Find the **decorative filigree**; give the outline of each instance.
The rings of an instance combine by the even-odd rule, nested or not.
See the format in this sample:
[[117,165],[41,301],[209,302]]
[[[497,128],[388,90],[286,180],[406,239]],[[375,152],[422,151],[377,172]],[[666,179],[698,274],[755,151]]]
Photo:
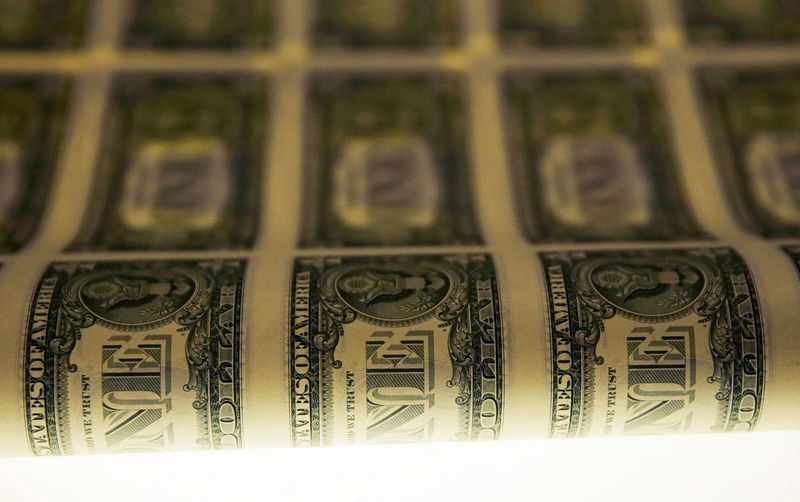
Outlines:
[[213,284],[207,289],[193,301],[186,306],[176,317],[177,322],[188,329],[185,351],[189,372],[189,380],[183,387],[184,391],[196,390],[196,398],[192,405],[196,409],[202,409],[208,402],[207,390],[208,386],[208,372],[216,366],[215,354],[211,347],[213,342],[209,325],[209,309]]
[[[188,381],[183,387],[185,391],[196,390],[197,397],[193,404],[196,409],[202,408],[207,402],[208,371],[215,366],[214,353],[211,349],[212,337],[209,326],[210,305],[214,284],[211,278],[201,270],[178,268],[151,272],[156,277],[164,274],[187,277],[193,281],[195,293],[189,302],[172,315],[164,319],[139,325],[119,325],[106,319],[102,320],[102,325],[114,329],[125,331],[148,329],[174,321],[183,327],[180,329],[188,331],[185,351],[190,375]],[[112,274],[112,271],[98,271],[77,276],[66,284],[60,304],[60,318],[56,334],[47,344],[46,349],[56,356],[65,358],[68,370],[76,373],[77,365],[70,363],[70,356],[81,336],[81,330],[92,326],[101,320],[80,301],[80,292],[82,287],[96,277]],[[137,270],[124,272],[146,275],[148,271]]]
[[724,283],[719,269],[713,268],[713,273],[705,279],[709,282],[708,287],[692,307],[694,312],[710,322],[709,331],[709,346],[714,366],[713,374],[706,380],[710,383],[716,382],[720,383],[720,389],[715,396],[717,400],[726,400],[731,394],[731,376],[733,372],[733,364],[739,357],[739,350],[735,340],[735,330],[731,329],[730,312],[728,308],[721,308],[725,303],[726,296]]
[[81,336],[81,330],[93,326],[96,321],[96,316],[86,310],[77,297],[78,289],[70,287],[71,283],[65,290],[61,303],[61,310],[62,316],[55,335],[48,343],[46,348],[53,354],[64,358],[69,372],[77,372],[78,367],[70,361],[71,354]]
[[713,374],[707,378],[709,383],[719,383],[720,389],[715,398],[719,400],[727,400],[731,393],[731,380],[735,362],[741,358],[738,342],[744,329],[743,321],[730,310],[726,303],[726,290],[721,271],[718,267],[697,257],[688,257],[684,260],[671,259],[663,260],[667,266],[671,265],[676,268],[689,264],[702,272],[705,283],[702,292],[692,301],[681,302],[674,306],[679,307],[685,304],[685,308],[662,316],[651,316],[623,311],[598,293],[591,281],[590,276],[593,269],[605,261],[601,259],[589,260],[578,265],[573,273],[573,279],[578,297],[578,306],[580,310],[580,322],[573,336],[575,342],[587,351],[587,357],[593,359],[596,364],[603,364],[604,359],[596,354],[596,348],[604,329],[604,320],[611,318],[618,314],[645,322],[651,322],[655,319],[666,320],[678,318],[688,312],[692,312],[701,317],[700,323],[709,323],[709,346],[714,366]]
[[[676,303],[674,307],[683,307],[675,311],[661,315],[649,315],[625,310],[613,304],[599,293],[592,282],[591,277],[593,270],[609,260],[601,259],[588,260],[579,264],[573,272],[573,279],[578,297],[578,306],[580,310],[579,324],[573,335],[574,341],[586,351],[587,356],[597,364],[603,364],[604,359],[595,352],[604,329],[604,321],[618,314],[643,322],[666,321],[679,318],[692,311],[703,318],[714,318],[725,300],[725,289],[720,270],[715,266],[695,257],[688,257],[684,260],[677,260],[673,258],[661,259],[653,257],[668,270],[672,268],[677,269],[690,265],[703,273],[704,288],[696,298]],[[718,355],[714,355],[716,364],[721,365],[722,361],[716,362],[717,356],[723,359],[727,357],[725,350],[720,350]],[[642,261],[636,258],[631,258],[631,262]],[[661,303],[662,308],[667,304]]]
[[342,362],[334,357],[336,348],[344,332],[342,325],[353,322],[357,317],[357,313],[342,300],[335,289],[335,279],[340,273],[323,276],[320,280],[320,300],[325,313],[327,329],[312,335],[312,344],[321,354],[324,362],[337,369],[342,367]]
[[596,293],[589,280],[588,274],[584,275],[574,274],[575,285],[579,298],[579,303],[581,310],[578,327],[574,330],[573,339],[578,345],[586,351],[587,357],[593,360],[595,364],[601,365],[605,362],[603,357],[597,355],[596,348],[604,329],[603,320],[612,318],[616,315],[617,309],[606,301]]
[[463,405],[469,402],[469,390],[471,371],[479,362],[479,356],[474,345],[474,339],[466,309],[463,309],[452,324],[448,342],[452,368],[452,377],[447,382],[448,387],[459,387],[459,394],[454,401],[459,405]]
[[320,279],[320,302],[324,310],[324,320],[325,328],[314,334],[312,338],[313,346],[320,352],[324,362],[336,369],[341,368],[342,362],[334,357],[335,350],[344,333],[343,325],[353,322],[358,318],[370,323],[385,326],[405,326],[415,322],[419,322],[431,316],[443,322],[442,327],[450,327],[448,343],[452,367],[452,376],[446,385],[460,388],[455,402],[460,405],[468,404],[471,372],[479,363],[479,355],[475,347],[475,336],[472,332],[468,306],[469,299],[467,274],[461,269],[448,263],[424,264],[408,265],[409,270],[422,275],[431,270],[435,270],[447,276],[451,286],[447,294],[438,304],[430,306],[426,311],[413,312],[419,314],[410,319],[397,320],[377,319],[357,311],[343,300],[336,287],[336,280],[346,273],[359,268],[366,268],[362,265],[344,266],[326,271]]
[[710,327],[709,341],[709,345],[714,365],[713,375],[707,378],[709,383],[719,382],[720,389],[715,396],[717,400],[725,400],[730,396],[731,390],[731,377],[733,368],[733,364],[739,357],[739,350],[735,341],[734,330],[729,327],[726,322],[722,322],[719,318],[713,320]]
[[333,321],[344,324],[352,322],[356,319],[357,313],[342,300],[331,285],[323,284],[320,295],[321,302],[327,314]]
[[454,270],[457,278],[452,292],[437,309],[435,317],[451,326],[448,341],[448,345],[452,367],[452,378],[446,383],[450,387],[459,387],[459,394],[455,400],[456,404],[463,405],[469,402],[470,379],[472,370],[478,365],[480,359],[474,344],[474,337],[467,307],[468,299],[468,282],[466,274],[461,269]]
[[333,368],[338,369],[342,367],[342,361],[334,358],[334,352],[343,334],[343,328],[340,322],[335,321],[332,317],[328,316],[329,320],[330,330],[317,333],[313,336],[312,341],[315,348],[321,352],[324,362],[332,366]]
[[710,317],[715,315],[723,304],[725,300],[725,289],[723,280],[719,270],[715,267],[712,274],[707,277],[708,287],[694,303],[692,308],[695,313],[703,317]]
[[437,319],[447,322],[451,322],[457,319],[461,316],[468,301],[468,283],[466,275],[462,270],[454,270],[456,273],[455,277],[450,277],[454,284],[453,290],[449,296],[445,298],[441,304],[437,309],[435,314]]

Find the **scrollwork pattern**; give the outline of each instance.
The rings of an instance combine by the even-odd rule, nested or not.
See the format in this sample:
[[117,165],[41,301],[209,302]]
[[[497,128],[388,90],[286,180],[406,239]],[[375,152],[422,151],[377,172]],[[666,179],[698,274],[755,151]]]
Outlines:
[[77,298],[69,294],[62,299],[61,311],[63,315],[58,324],[56,335],[47,344],[45,348],[53,354],[64,358],[66,365],[68,371],[74,373],[79,369],[76,364],[71,363],[70,358],[72,352],[81,336],[81,330],[88,328],[94,325],[96,321],[96,317],[92,314],[83,308]]
[[[446,384],[451,387],[458,387],[459,392],[455,402],[460,405],[468,404],[469,398],[471,372],[479,363],[479,356],[475,348],[468,307],[468,275],[460,268],[447,263],[423,264],[413,265],[414,270],[434,269],[445,274],[451,282],[451,289],[442,301],[431,310],[414,318],[413,322],[419,322],[432,315],[446,326],[450,327],[448,341],[449,352],[452,365],[452,376]],[[313,335],[312,342],[315,348],[320,352],[324,362],[336,369],[341,368],[342,362],[334,357],[335,350],[344,334],[343,326],[360,318],[372,324],[390,326],[403,326],[411,324],[409,320],[399,321],[377,320],[361,314],[348,305],[337,292],[335,284],[338,277],[356,267],[350,266],[341,266],[325,272],[319,281],[320,287],[320,302],[324,310],[326,329],[322,329]]]
[[189,372],[189,380],[183,387],[184,391],[196,390],[196,398],[192,405],[196,409],[202,409],[208,403],[208,373],[216,366],[215,354],[211,347],[213,342],[209,325],[209,311],[212,287],[205,290],[181,312],[176,315],[176,321],[182,326],[189,329],[185,349]]
[[311,340],[313,345],[322,355],[323,361],[336,369],[342,368],[342,362],[335,358],[335,350],[344,332],[342,325],[353,322],[357,317],[357,313],[343,301],[337,293],[335,287],[335,280],[344,270],[339,269],[320,277],[320,299],[324,312],[327,329],[321,330],[313,335]]
[[[210,276],[200,270],[181,268],[150,271],[152,275],[158,277],[162,275],[180,275],[190,278],[195,285],[196,293],[189,302],[168,318],[157,323],[145,323],[140,326],[119,326],[107,321],[102,322],[104,326],[125,331],[147,329],[173,321],[180,325],[187,333],[185,352],[190,375],[188,381],[183,387],[185,391],[196,390],[197,396],[193,404],[196,409],[200,409],[206,405],[208,398],[207,394],[208,372],[215,366],[214,353],[211,349],[212,336],[209,324],[210,306],[214,283]],[[58,328],[54,337],[48,341],[46,349],[56,356],[65,358],[68,370],[75,373],[79,368],[70,362],[70,356],[81,336],[81,330],[89,328],[99,321],[97,316],[86,308],[79,298],[81,288],[91,280],[101,275],[111,274],[111,271],[96,271],[75,276],[66,284],[59,308],[60,314]],[[144,274],[148,271],[136,270],[140,274]]]
[[459,394],[455,400],[456,404],[463,405],[469,403],[470,376],[473,369],[479,362],[479,356],[474,346],[473,335],[468,317],[464,309],[452,323],[448,342],[452,368],[452,378],[446,383],[450,387],[459,387]]
[[575,283],[578,295],[581,312],[579,319],[579,324],[574,333],[574,341],[586,351],[587,357],[599,365],[604,364],[604,358],[596,354],[596,348],[604,329],[603,320],[613,318],[618,310],[612,305],[604,301],[594,290],[589,282],[588,275],[584,276],[576,274]]
[[451,293],[436,310],[436,318],[445,322],[451,322],[457,319],[461,316],[468,301],[468,281],[465,273],[461,270],[453,270],[454,274],[450,277],[454,284],[453,290]]
[[663,316],[648,316],[622,312],[599,294],[591,283],[590,274],[595,267],[609,260],[602,258],[586,260],[578,264],[574,270],[572,276],[577,296],[577,306],[579,310],[579,321],[573,335],[574,341],[587,352],[585,356],[599,365],[604,363],[604,358],[596,353],[597,346],[604,331],[604,321],[620,314],[644,322],[666,321],[683,316],[688,312],[692,312],[701,317],[700,322],[709,322],[709,347],[713,359],[714,369],[712,375],[707,378],[709,383],[719,382],[720,389],[716,396],[717,400],[726,400],[730,395],[733,366],[740,356],[737,342],[742,328],[736,326],[738,320],[731,312],[726,303],[726,289],[721,270],[715,265],[699,257],[693,256],[680,259],[655,257],[654,259],[667,265],[678,265],[689,263],[702,271],[705,285],[698,297],[682,311]]
[[335,320],[332,316],[328,316],[330,326],[330,330],[326,331],[321,331],[315,334],[312,338],[312,342],[315,348],[322,353],[323,361],[337,370],[342,367],[342,361],[334,358],[334,352],[343,334],[343,328],[340,321]]

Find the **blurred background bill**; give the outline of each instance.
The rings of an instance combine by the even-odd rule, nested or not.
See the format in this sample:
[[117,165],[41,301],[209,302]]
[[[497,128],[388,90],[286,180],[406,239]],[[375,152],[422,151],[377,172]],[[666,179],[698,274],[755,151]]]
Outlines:
[[71,249],[206,249],[251,247],[256,235],[259,213],[266,112],[266,82],[261,76],[242,75],[121,75],[116,81],[103,133],[102,149],[92,187],[90,205],[82,227]]
[[525,233],[531,241],[611,241],[684,239],[702,235],[687,204],[660,95],[652,78],[644,74],[617,71],[543,74],[521,73],[509,75],[506,80],[506,131],[511,150],[514,187],[518,212]]
[[481,241],[474,214],[471,165],[466,152],[465,136],[467,129],[462,82],[452,75],[440,74],[396,75],[340,74],[317,74],[311,83],[305,121],[305,196],[302,241],[304,247],[317,246],[470,244]]

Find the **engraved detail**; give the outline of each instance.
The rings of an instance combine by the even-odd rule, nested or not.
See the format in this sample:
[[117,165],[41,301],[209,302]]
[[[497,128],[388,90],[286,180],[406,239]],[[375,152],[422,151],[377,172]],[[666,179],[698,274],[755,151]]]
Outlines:
[[329,330],[314,335],[312,339],[315,347],[323,353],[326,362],[336,368],[341,368],[341,361],[334,359],[334,351],[343,333],[342,325],[359,319],[370,324],[388,327],[402,327],[414,325],[434,316],[451,328],[448,342],[453,374],[447,385],[460,388],[456,401],[461,406],[469,401],[470,372],[479,364],[479,356],[474,347],[475,338],[472,329],[467,291],[468,281],[465,272],[459,268],[445,263],[422,263],[376,264],[343,266],[326,271],[320,279],[321,302],[328,320]]
[[163,270],[149,270],[118,272],[94,272],[72,279],[65,287],[60,309],[66,322],[60,324],[57,336],[50,341],[48,349],[57,355],[65,356],[71,373],[77,371],[77,366],[69,364],[69,356],[80,336],[81,330],[90,327],[96,322],[104,326],[123,331],[146,331],[175,321],[187,329],[186,355],[190,376],[184,390],[197,390],[197,398],[193,406],[198,409],[204,407],[207,401],[207,371],[214,364],[208,320],[211,293],[214,287],[213,280],[199,269],[172,268]]
[[[665,322],[681,318],[692,312],[702,317],[712,317],[713,333],[724,328],[718,325],[717,313],[726,297],[720,269],[699,258],[680,256],[661,257],[655,256],[641,257],[588,259],[579,263],[573,271],[573,279],[578,296],[582,320],[575,331],[574,337],[576,342],[587,350],[589,356],[597,364],[603,364],[603,357],[596,355],[596,348],[604,328],[603,320],[611,318],[618,314],[641,322]],[[729,362],[724,342],[712,343],[715,364],[722,366]],[[714,334],[711,339],[721,339],[720,335]]]
[[24,394],[31,451],[37,455],[171,450],[175,449],[236,448],[241,446],[240,369],[242,284],[246,263],[238,260],[162,261],[67,262],[52,264],[45,270],[30,307],[26,336],[24,364],[34,370],[25,372],[25,384],[37,392]]
[[[561,437],[585,436],[599,429],[605,434],[698,430],[695,420],[701,430],[751,430],[757,423],[763,391],[763,337],[757,297],[746,263],[733,251],[725,248],[555,253],[541,255],[547,279],[550,308],[553,392],[551,435]],[[694,404],[697,397],[711,395],[713,399]]]
[[300,258],[294,261],[290,317],[289,358],[289,385],[293,443],[298,446],[425,441],[431,439],[482,440],[499,438],[502,424],[504,364],[500,310],[495,271],[490,255],[477,254],[437,256],[425,255],[361,257],[357,256]]

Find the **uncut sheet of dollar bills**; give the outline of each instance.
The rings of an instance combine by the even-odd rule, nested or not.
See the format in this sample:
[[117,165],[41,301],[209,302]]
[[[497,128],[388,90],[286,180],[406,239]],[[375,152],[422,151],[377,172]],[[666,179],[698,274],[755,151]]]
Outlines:
[[51,455],[154,451],[717,432],[800,429],[800,2],[786,0],[0,0],[0,403],[0,454]]

